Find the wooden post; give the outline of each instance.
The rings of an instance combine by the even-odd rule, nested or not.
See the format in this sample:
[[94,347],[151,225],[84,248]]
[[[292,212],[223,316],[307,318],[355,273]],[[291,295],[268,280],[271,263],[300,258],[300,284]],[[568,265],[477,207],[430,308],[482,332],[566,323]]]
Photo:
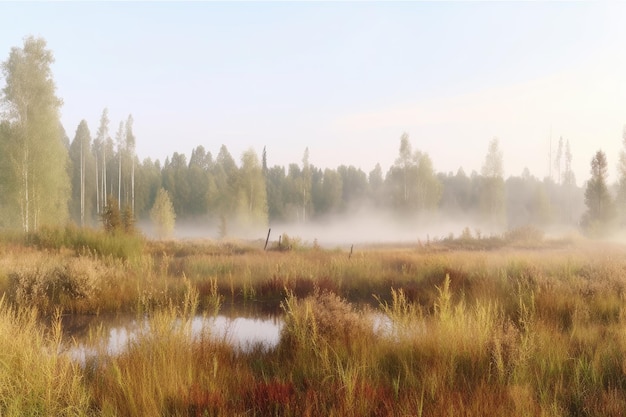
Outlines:
[[268,243],[271,231],[271,228],[269,228],[267,236],[264,247],[264,250],[266,250]]
[[349,258],[350,260],[353,253],[353,246],[354,246],[352,243],[351,248],[349,255]]
[[282,249],[281,245],[282,235],[279,235],[278,247],[280,251]]

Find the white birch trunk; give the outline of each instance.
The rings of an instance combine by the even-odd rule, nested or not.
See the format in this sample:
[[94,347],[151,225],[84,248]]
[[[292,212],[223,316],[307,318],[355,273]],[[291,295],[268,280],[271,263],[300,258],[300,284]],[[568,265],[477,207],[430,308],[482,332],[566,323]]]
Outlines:
[[98,160],[96,155],[95,162],[95,174],[96,194],[96,206],[97,214],[100,214],[100,192],[99,173]]
[[134,164],[135,162],[133,157],[131,172],[131,211],[134,216],[135,206],[135,190],[134,169]]
[[22,168],[21,172],[22,178],[23,195],[21,199],[21,205],[22,223],[23,229],[27,234],[29,231],[29,214],[30,206],[29,195],[29,186],[28,163],[28,154],[29,154],[27,145],[25,146],[24,154],[22,162]]
[[84,207],[85,209],[84,194],[85,189],[84,166],[83,142],[81,138],[80,155],[80,209],[81,227],[85,227],[84,216]]
[[103,176],[102,180],[103,190],[102,198],[103,202],[103,213],[107,203],[107,192],[106,188],[107,184],[106,179],[106,152],[104,146],[103,148]]
[[120,149],[119,154],[119,160],[118,164],[119,168],[118,173],[118,209],[122,210],[121,209],[121,185],[122,165],[122,153]]

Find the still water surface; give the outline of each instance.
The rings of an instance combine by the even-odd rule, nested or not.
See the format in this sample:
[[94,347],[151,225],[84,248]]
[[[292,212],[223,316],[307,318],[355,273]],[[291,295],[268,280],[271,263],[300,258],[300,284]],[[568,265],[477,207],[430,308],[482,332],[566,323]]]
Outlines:
[[[122,352],[143,333],[150,331],[148,321],[129,316],[99,316],[95,317],[79,316],[64,317],[63,327],[65,330],[67,351],[70,356],[83,364],[88,359],[103,353],[110,355],[116,355]],[[227,342],[237,349],[244,351],[260,346],[266,349],[271,349],[278,344],[283,326],[283,321],[281,317],[273,315],[239,312],[235,314],[231,313],[227,315],[221,314],[214,317],[197,316],[192,319],[191,326],[191,336],[196,337],[208,333],[213,339]]]
[[[66,336],[68,354],[74,359],[84,364],[88,359],[102,354],[115,355],[122,353],[139,336],[150,332],[149,319],[139,319],[135,316],[121,316],[68,316],[64,318],[63,325]],[[245,352],[260,346],[265,349],[272,349],[279,343],[284,323],[281,314],[262,312],[255,310],[235,308],[213,317],[197,316],[191,320],[191,338],[206,334],[215,340],[227,342],[235,348]],[[370,312],[374,332],[380,335],[393,335],[393,326],[388,317],[378,312]]]

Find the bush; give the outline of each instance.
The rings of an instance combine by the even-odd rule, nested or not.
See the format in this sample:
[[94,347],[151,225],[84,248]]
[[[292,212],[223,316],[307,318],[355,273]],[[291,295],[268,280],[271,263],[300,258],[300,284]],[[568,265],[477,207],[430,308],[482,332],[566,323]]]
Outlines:
[[298,301],[296,297],[292,294],[282,303],[282,307],[285,312],[285,326],[283,330],[283,340],[306,345],[310,343],[316,344],[321,340],[331,344],[347,344],[361,340],[359,336],[368,335],[373,335],[372,324],[366,315],[359,314],[349,302],[333,293],[324,291],[308,297],[302,301]]
[[107,203],[101,216],[103,226],[106,232],[110,233],[114,233],[123,230],[123,225],[122,214],[119,209],[119,204],[117,200],[113,197],[109,195]]
[[302,242],[301,238],[297,237],[291,237],[284,232],[280,237],[276,247],[274,249],[281,251],[297,250],[302,248]]
[[523,226],[507,231],[504,235],[505,240],[511,243],[533,244],[537,244],[542,242],[544,237],[544,233],[539,229],[535,227],[531,226]]
[[44,311],[50,310],[53,306],[86,303],[95,298],[98,292],[99,277],[98,266],[94,260],[81,257],[70,259],[64,264],[49,260],[44,260],[34,265],[23,266],[16,271],[9,273],[10,288],[17,304],[21,306],[36,307]]

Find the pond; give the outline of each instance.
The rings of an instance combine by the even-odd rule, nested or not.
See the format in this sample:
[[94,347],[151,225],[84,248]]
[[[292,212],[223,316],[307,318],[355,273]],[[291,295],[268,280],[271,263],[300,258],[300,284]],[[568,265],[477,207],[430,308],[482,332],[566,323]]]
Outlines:
[[[116,355],[122,352],[143,332],[149,331],[149,320],[130,315],[95,316],[69,315],[62,318],[67,351],[70,357],[83,364],[89,359],[101,354]],[[282,315],[275,312],[269,312],[256,308],[229,307],[216,316],[195,316],[191,322],[191,335],[196,338],[208,330],[209,335],[217,341],[224,341],[240,351],[248,352],[253,348],[273,349],[279,342],[284,324]],[[370,312],[374,331],[380,335],[392,335],[393,326],[389,317],[379,312]]]
[[[62,320],[67,351],[71,358],[83,363],[88,359],[97,355],[101,352],[105,352],[110,355],[115,355],[124,351],[130,342],[136,339],[142,332],[149,331],[148,319],[142,319],[132,315],[96,316],[67,315]],[[192,336],[198,336],[206,330],[212,339],[223,341],[244,352],[259,346],[266,349],[271,349],[278,344],[284,323],[280,316],[273,314],[264,314],[254,311],[240,309],[235,312],[229,311],[225,314],[207,317],[199,315],[192,318],[191,329]]]

